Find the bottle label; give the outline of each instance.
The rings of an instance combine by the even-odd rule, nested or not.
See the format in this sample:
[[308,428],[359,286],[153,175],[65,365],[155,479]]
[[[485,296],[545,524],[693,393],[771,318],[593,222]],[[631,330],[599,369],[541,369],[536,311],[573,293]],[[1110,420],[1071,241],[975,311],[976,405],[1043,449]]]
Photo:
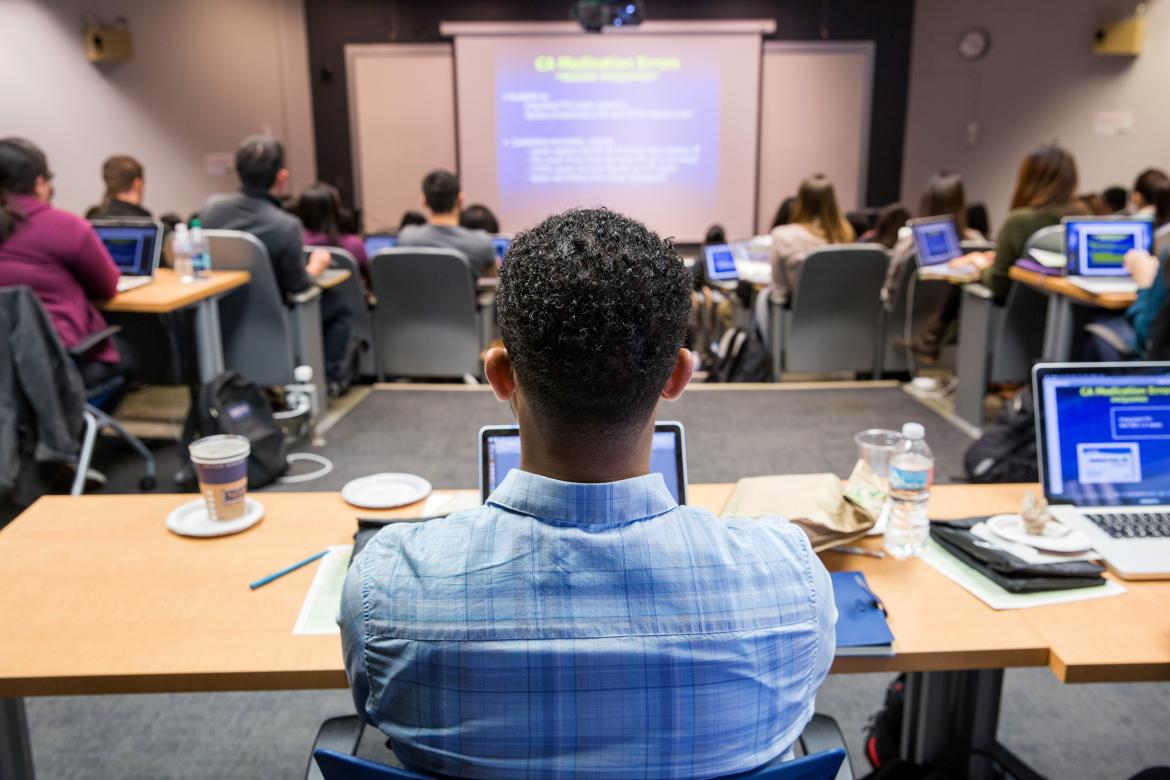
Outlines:
[[901,491],[921,491],[929,489],[932,483],[933,469],[919,470],[909,470],[892,467],[890,473],[890,486],[892,490]]

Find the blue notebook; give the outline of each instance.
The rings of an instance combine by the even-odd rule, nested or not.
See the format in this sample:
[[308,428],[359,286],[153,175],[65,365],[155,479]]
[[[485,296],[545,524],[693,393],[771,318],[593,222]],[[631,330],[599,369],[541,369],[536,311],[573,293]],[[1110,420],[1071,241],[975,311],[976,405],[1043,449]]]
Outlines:
[[878,598],[870,589],[863,573],[854,571],[831,572],[838,617],[836,629],[836,655],[841,656],[893,656],[893,636],[889,629],[883,605]]

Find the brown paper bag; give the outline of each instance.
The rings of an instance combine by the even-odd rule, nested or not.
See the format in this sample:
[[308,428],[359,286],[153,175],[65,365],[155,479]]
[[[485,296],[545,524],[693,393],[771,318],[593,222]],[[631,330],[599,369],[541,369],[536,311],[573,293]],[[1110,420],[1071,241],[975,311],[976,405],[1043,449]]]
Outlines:
[[844,487],[836,474],[820,474],[765,476],[740,479],[722,512],[723,517],[752,517],[777,516],[786,518],[799,525],[809,537],[814,550],[819,551],[862,538],[874,525],[877,518],[846,500]]

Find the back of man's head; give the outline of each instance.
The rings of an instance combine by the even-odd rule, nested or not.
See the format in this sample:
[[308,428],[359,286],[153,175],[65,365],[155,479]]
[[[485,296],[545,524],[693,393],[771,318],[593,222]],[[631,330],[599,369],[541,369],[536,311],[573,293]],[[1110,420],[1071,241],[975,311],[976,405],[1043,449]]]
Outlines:
[[499,279],[498,306],[500,329],[522,394],[541,421],[560,430],[620,433],[637,429],[648,421],[677,361],[687,333],[693,279],[668,239],[663,240],[637,221],[607,210],[572,210],[551,217],[512,241]]
[[235,168],[242,185],[249,188],[265,190],[271,189],[275,183],[279,172],[284,166],[284,152],[281,143],[274,138],[264,135],[254,135],[244,139],[235,153]]
[[131,190],[136,180],[143,178],[144,174],[143,166],[133,157],[122,155],[118,155],[109,158],[104,162],[102,170],[103,178],[108,196],[116,196],[127,192]]
[[439,168],[427,174],[423,181],[422,186],[426,207],[434,214],[448,214],[456,209],[460,192],[460,181],[453,173]]

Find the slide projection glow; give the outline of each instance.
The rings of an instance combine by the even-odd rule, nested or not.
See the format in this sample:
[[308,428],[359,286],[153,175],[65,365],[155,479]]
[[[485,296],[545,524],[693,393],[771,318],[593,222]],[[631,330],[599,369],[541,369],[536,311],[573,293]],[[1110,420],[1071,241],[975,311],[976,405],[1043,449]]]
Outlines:
[[642,35],[457,36],[456,53],[460,167],[467,200],[485,202],[497,211],[503,232],[512,233],[530,227],[551,213],[575,206],[604,206],[622,211],[681,241],[698,241],[711,223],[721,222],[732,235],[749,236],[755,200],[760,42],[758,35]]

